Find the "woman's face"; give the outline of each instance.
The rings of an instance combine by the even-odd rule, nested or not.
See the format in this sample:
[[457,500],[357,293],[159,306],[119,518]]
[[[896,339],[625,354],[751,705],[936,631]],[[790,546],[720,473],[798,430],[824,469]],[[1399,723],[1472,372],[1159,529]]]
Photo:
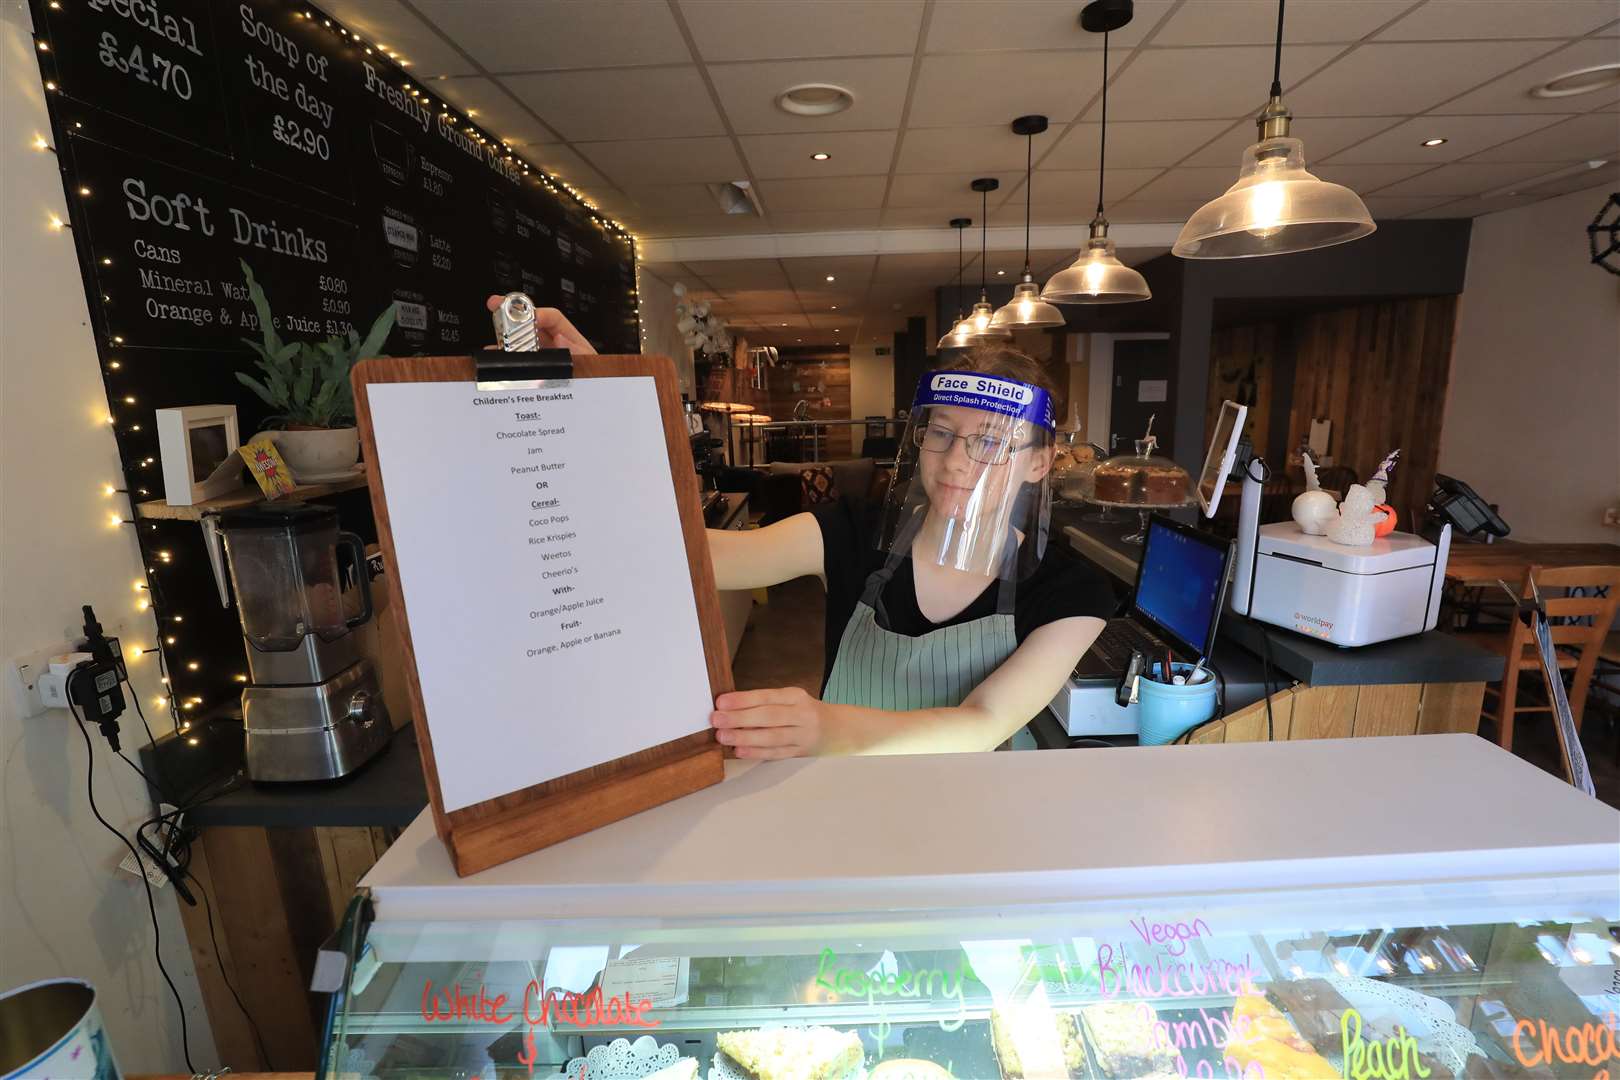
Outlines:
[[[1040,480],[1050,470],[1054,448],[1034,446],[1037,428],[1023,420],[1009,427],[1004,417],[977,409],[955,406],[937,406],[930,408],[926,423],[933,438],[943,443],[945,431],[953,437],[948,449],[932,450],[926,445],[918,449],[919,471],[932,512],[958,520],[966,516],[971,503],[976,514],[995,513],[1005,516],[1010,510],[1018,485]],[[1011,452],[999,465],[973,460],[962,437],[976,435],[1010,438]]]

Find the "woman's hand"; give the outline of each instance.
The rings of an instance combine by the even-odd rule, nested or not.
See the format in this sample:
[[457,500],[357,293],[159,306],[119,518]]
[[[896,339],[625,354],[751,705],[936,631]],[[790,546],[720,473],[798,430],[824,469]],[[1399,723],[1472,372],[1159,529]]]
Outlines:
[[[567,348],[572,355],[596,355],[595,349],[558,309],[549,307],[536,307],[535,316],[538,344],[539,348]],[[487,298],[486,307],[492,313],[498,309],[503,299],[501,295],[492,295]]]
[[720,744],[734,747],[738,758],[775,759],[815,754],[822,742],[825,714],[830,707],[800,687],[727,692],[716,699],[716,709],[710,716]]

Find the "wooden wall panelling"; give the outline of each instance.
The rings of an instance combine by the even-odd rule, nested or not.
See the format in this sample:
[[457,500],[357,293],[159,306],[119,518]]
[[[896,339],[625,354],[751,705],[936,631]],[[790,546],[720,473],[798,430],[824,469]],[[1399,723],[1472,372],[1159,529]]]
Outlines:
[[215,886],[216,928],[230,941],[231,979],[257,1023],[278,1070],[306,1070],[314,1067],[318,1051],[319,1029],[312,1022],[308,1008],[288,1008],[289,1003],[306,1001],[308,985],[290,946],[293,936],[279,888],[266,876],[276,873],[271,844],[264,828],[236,827],[205,830],[201,839]]
[[[811,418],[834,419],[851,419],[851,391],[849,354],[846,348],[781,348],[781,362],[778,367],[766,369],[767,388],[763,391],[752,391],[752,396],[738,399],[752,401],[757,409],[778,421],[791,420],[794,406],[800,398],[809,401]],[[865,428],[846,426],[823,428],[821,460],[838,460],[858,455]],[[755,450],[755,462],[764,462],[762,440]],[[805,458],[810,457],[808,437],[805,444]],[[798,392],[792,389],[794,381],[800,384]],[[817,385],[824,387],[819,393],[811,388]]]
[[1417,732],[1419,706],[1422,690],[1422,684],[1383,684],[1362,686],[1358,697],[1352,731],[1353,737],[1376,736],[1411,735]]
[[1485,683],[1432,683],[1423,685],[1417,730],[1418,734],[1456,732],[1477,733],[1485,689]]
[[1212,336],[1209,385],[1206,406],[1205,431],[1213,431],[1222,401],[1228,399],[1249,406],[1244,429],[1258,453],[1269,458],[1271,454],[1271,409],[1277,390],[1274,381],[1278,341],[1282,328],[1274,322],[1218,328]]
[[235,1002],[226,983],[227,974],[233,984],[239,981],[231,955],[230,938],[221,924],[219,893],[214,882],[204,844],[196,843],[192,848],[189,872],[195,880],[191,886],[193,892],[205,890],[215,911],[213,935],[209,933],[208,914],[199,895],[197,905],[178,904],[178,910],[186,935],[200,992],[219,1059],[239,1069],[264,1069],[269,1065],[261,1056],[247,1020]]
[[1296,687],[1293,694],[1289,739],[1347,738],[1351,736],[1360,686],[1340,686]]

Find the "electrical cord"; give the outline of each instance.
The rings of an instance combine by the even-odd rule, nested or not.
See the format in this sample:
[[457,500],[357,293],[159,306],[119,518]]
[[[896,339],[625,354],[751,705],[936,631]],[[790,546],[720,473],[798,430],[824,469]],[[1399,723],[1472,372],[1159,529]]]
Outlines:
[[1262,644],[1263,678],[1267,724],[1268,741],[1274,741],[1274,734],[1272,704],[1272,664],[1269,632],[1261,629]]
[[152,887],[145,873],[145,866],[137,849],[124,834],[108,822],[101,814],[95,800],[93,788],[94,762],[93,745],[83,719],[75,703],[70,702],[69,706],[85,742],[87,754],[87,795],[90,808],[97,821],[126,847],[135,860],[138,874],[145,890],[154,938],[153,949],[157,966],[173,997],[179,1014],[183,1057],[188,1070],[195,1075],[197,1071],[190,1057],[188,1025],[184,1003],[175,984],[164,965],[161,953],[160,930]]

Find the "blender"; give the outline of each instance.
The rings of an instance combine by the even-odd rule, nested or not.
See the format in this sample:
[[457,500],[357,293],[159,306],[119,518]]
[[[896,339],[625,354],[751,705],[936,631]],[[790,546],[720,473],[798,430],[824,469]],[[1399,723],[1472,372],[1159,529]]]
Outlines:
[[[372,618],[372,603],[364,547],[358,535],[340,531],[335,508],[298,503],[262,504],[221,512],[217,521],[241,622],[249,673],[242,699],[247,774],[255,781],[295,781],[333,779],[352,772],[386,745],[392,729],[373,665],[360,655],[354,630]],[[346,590],[338,573],[338,548],[348,551],[354,570],[354,586]],[[229,605],[215,543],[210,544],[223,603]]]

